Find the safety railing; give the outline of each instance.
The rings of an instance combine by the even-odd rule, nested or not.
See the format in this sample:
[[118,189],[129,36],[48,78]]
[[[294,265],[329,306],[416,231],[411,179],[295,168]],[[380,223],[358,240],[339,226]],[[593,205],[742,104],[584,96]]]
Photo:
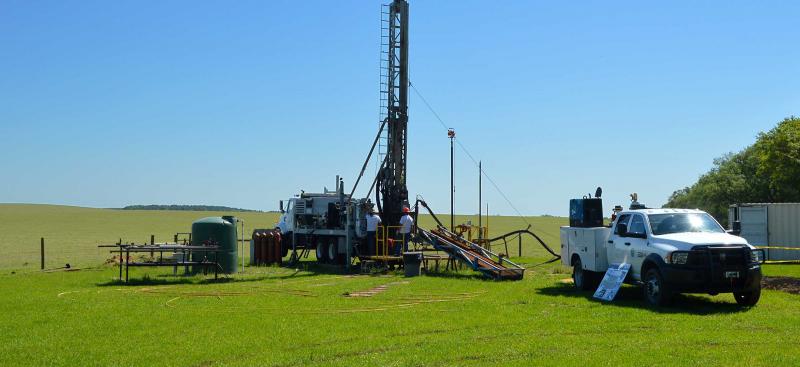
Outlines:
[[403,236],[407,236],[409,234],[401,234],[400,230],[403,226],[388,226],[378,225],[376,233],[376,244],[375,255],[384,257],[395,256],[390,247],[390,242],[395,244],[394,246],[403,246]]

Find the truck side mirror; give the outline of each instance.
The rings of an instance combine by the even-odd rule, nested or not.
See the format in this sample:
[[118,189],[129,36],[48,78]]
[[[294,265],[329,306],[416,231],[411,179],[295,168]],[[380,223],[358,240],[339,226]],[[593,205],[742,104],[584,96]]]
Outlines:
[[732,229],[726,232],[733,235],[738,236],[741,234],[741,222],[737,220],[732,223]]
[[617,235],[621,237],[627,237],[628,233],[627,225],[623,223],[618,223],[616,229]]
[[282,199],[281,201],[280,199],[279,204],[280,212],[283,213],[285,213],[283,203]]

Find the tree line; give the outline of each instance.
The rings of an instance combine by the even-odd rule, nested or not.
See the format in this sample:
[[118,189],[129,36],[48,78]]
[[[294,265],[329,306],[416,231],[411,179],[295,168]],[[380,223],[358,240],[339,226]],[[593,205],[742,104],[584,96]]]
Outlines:
[[707,211],[726,226],[728,221],[727,213],[729,205],[737,203],[774,202],[800,202],[800,118],[792,116],[782,121],[770,131],[760,133],[755,143],[739,152],[727,154],[714,160],[712,169],[699,177],[697,182],[690,186],[673,192],[664,208],[697,208]]
[[256,210],[242,209],[223,206],[201,205],[130,205],[122,208],[122,210],[162,210],[185,211],[216,211],[239,212],[257,212]]

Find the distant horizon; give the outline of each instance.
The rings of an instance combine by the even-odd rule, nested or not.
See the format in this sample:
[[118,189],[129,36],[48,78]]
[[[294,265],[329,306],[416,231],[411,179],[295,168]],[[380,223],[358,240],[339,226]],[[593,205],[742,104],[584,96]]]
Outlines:
[[[49,206],[70,207],[74,208],[91,209],[124,210],[123,207],[99,207],[78,205],[51,203],[36,203],[14,202],[0,202],[0,206],[5,205],[26,205]],[[259,210],[243,208],[232,208],[252,213],[280,213],[280,210]],[[523,217],[544,217],[567,218],[566,216],[547,214],[537,214],[535,215],[523,215]],[[148,205],[175,205],[198,206],[226,206],[224,205],[187,204],[145,204]],[[512,217],[519,217],[518,215],[514,214],[493,213],[489,216]],[[192,211],[190,210],[171,210],[149,209],[135,209],[133,210],[154,211]],[[456,216],[477,216],[477,213],[469,214],[459,213],[455,213]],[[435,215],[449,216],[449,213],[439,212]],[[140,204],[126,205],[129,206],[135,206]],[[419,213],[425,215],[430,215],[426,213]],[[484,212],[482,215],[487,216]],[[200,212],[204,210],[196,210]]]

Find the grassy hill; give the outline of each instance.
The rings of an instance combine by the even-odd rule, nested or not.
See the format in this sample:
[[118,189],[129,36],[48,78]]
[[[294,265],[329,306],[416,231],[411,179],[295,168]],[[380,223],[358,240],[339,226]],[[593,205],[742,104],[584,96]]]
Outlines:
[[[244,220],[244,237],[249,236],[253,228],[271,228],[277,221],[280,213],[244,212],[185,211],[99,209],[67,206],[19,204],[0,204],[0,254],[0,269],[39,269],[40,238],[44,236],[46,243],[46,267],[57,267],[69,263],[74,266],[90,266],[99,264],[109,257],[107,250],[98,249],[96,245],[116,243],[120,239],[126,242],[147,243],[154,234],[157,242],[171,241],[176,232],[189,232],[192,222],[200,218],[211,216],[234,215]],[[494,216],[489,218],[490,236],[526,227],[525,219],[532,224],[535,231],[555,249],[559,248],[558,226],[566,224],[566,219],[554,217],[533,217],[523,218]],[[536,244],[525,237],[523,245],[523,256],[545,257],[545,252]],[[434,221],[428,216],[423,216],[420,221],[423,226],[433,227]],[[456,224],[471,219],[477,223],[477,217],[456,216]],[[509,243],[509,254],[516,256],[518,243]],[[445,223],[449,223],[449,215],[440,217]],[[504,247],[498,251],[506,252]]]
[[116,243],[120,238],[127,242],[145,243],[150,241],[150,235],[154,235],[157,242],[172,241],[174,234],[178,232],[189,232],[193,221],[202,217],[226,215],[234,215],[245,220],[245,232],[249,234],[253,227],[271,227],[277,221],[278,213],[240,212],[236,213],[204,211],[197,212],[187,211],[161,211],[100,209],[66,206],[18,204],[0,204],[0,253],[4,254],[0,259],[0,268],[10,268],[39,269],[40,238],[44,236],[46,243],[46,267],[62,266],[67,263],[76,266],[90,266],[100,264],[110,256],[106,250],[97,249],[97,245]]

